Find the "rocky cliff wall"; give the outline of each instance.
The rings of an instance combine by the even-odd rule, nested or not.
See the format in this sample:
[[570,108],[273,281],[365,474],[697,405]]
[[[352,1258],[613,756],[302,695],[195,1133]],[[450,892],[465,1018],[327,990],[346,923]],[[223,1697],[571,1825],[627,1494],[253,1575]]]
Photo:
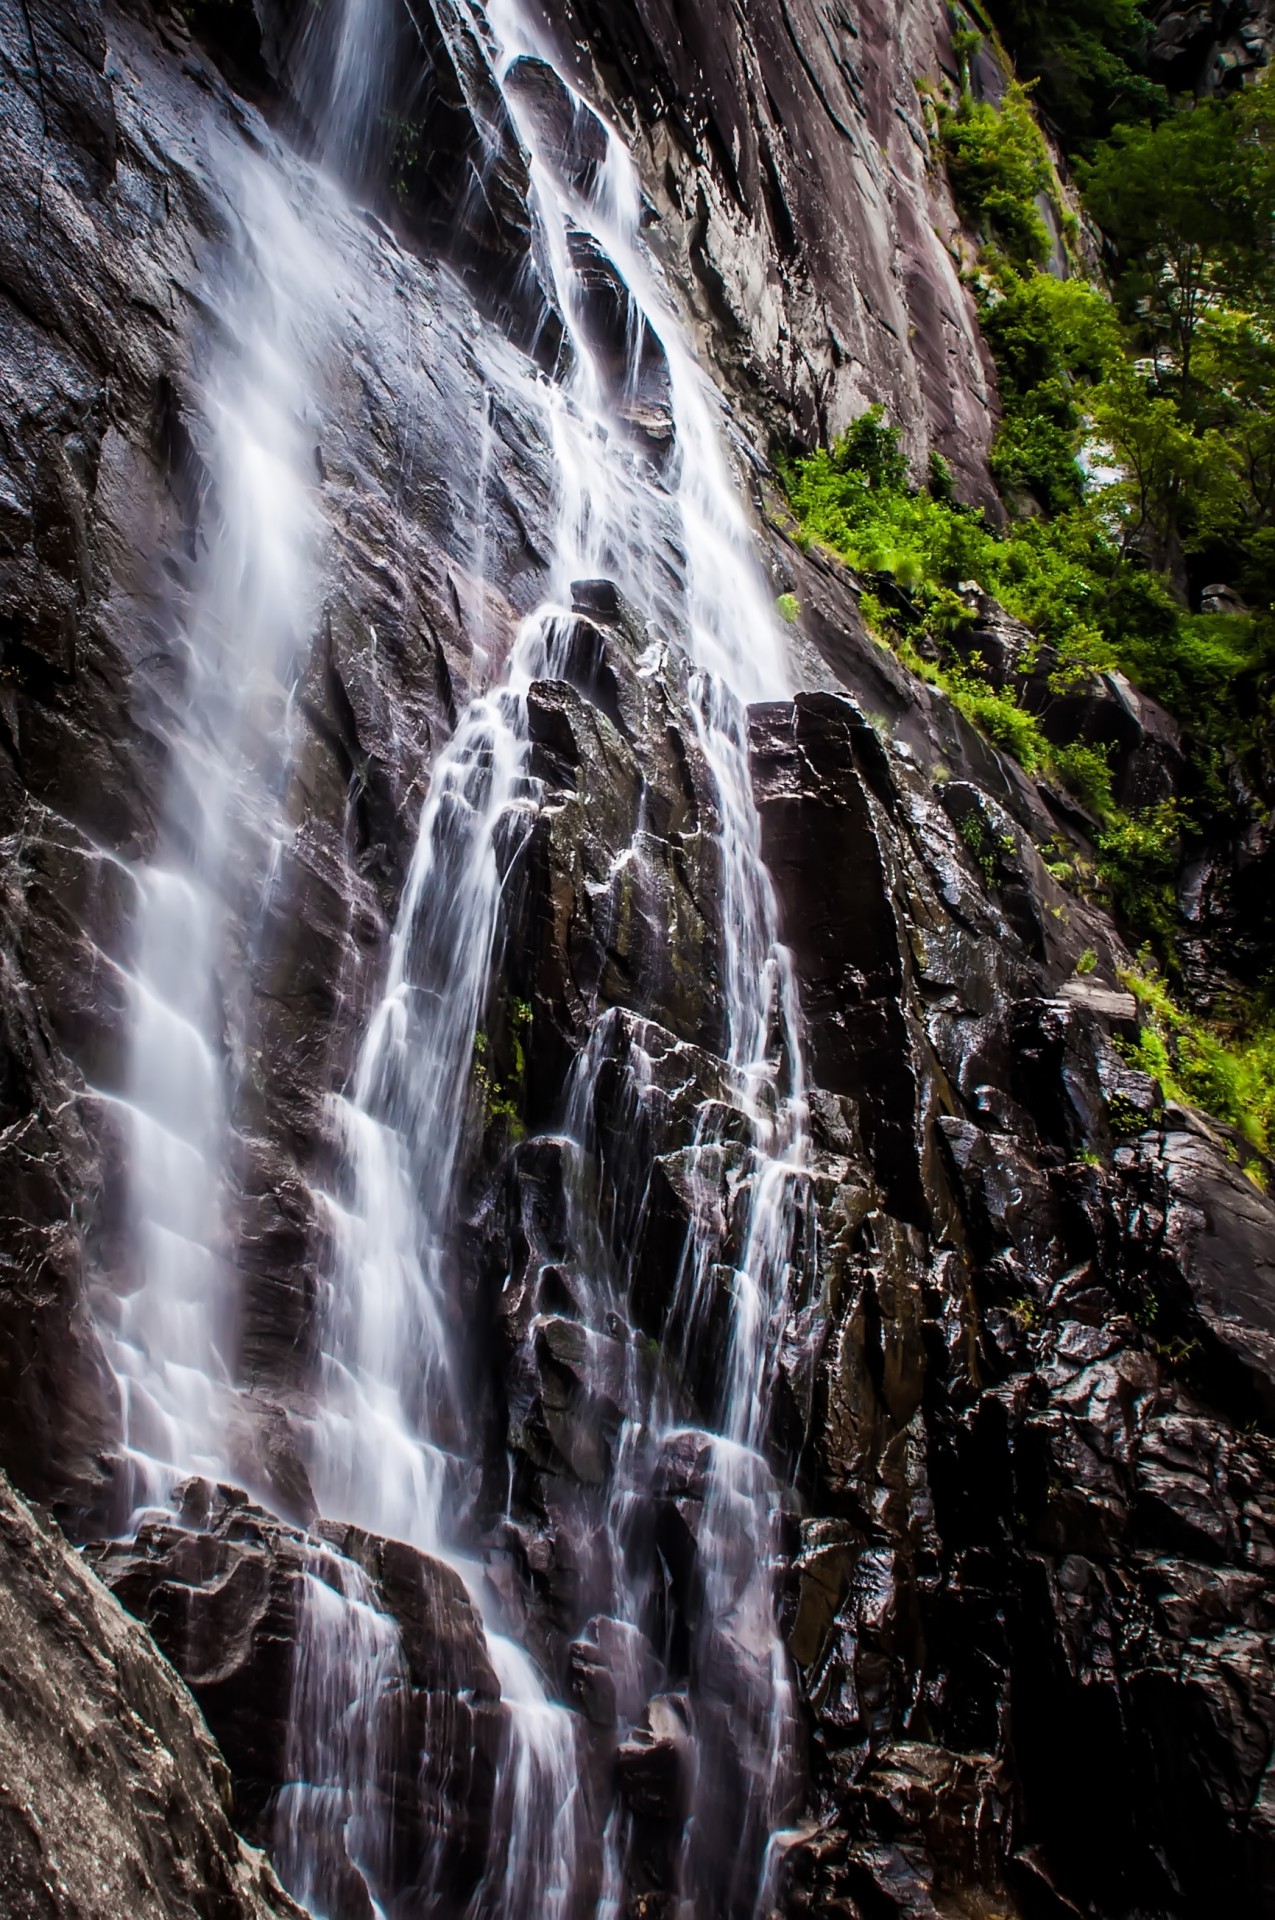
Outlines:
[[651,0],[623,9],[572,0],[546,14],[561,43],[589,50],[579,66],[596,94],[612,103],[637,140],[658,248],[682,290],[715,366],[732,387],[755,437],[829,441],[870,404],[882,401],[919,469],[931,447],[949,461],[967,498],[992,501],[985,461],[997,418],[994,378],[969,294],[958,279],[959,224],[918,85],[956,77],[947,12],[922,0],[840,7],[802,0],[732,6],[712,0],[689,11]]
[[[253,233],[254,191],[289,196],[334,264],[335,314],[313,319],[328,399],[310,426],[327,556],[316,645],[297,689],[289,841],[263,940],[249,951],[246,902],[230,899],[241,994],[226,997],[225,1046],[243,1056],[224,1270],[240,1298],[234,1472],[253,1494],[191,1482],[179,1522],[95,1545],[88,1557],[185,1677],[230,1765],[240,1827],[269,1843],[286,1754],[299,1584],[308,1555],[338,1549],[361,1567],[406,1649],[378,1796],[397,1809],[394,1914],[463,1913],[482,1886],[504,1704],[470,1607],[450,1570],[385,1540],[317,1535],[300,1447],[324,1248],[313,1195],[334,1155],[326,1096],[344,1082],[379,979],[433,754],[543,583],[551,482],[535,396],[545,337],[502,251],[529,243],[511,151],[501,221],[476,253],[448,245],[445,189],[355,215],[294,156],[259,20],[194,36],[175,12],[26,2],[0,6],[4,96],[0,744],[5,864],[0,1460],[25,1492],[53,1499],[76,1538],[118,1532],[115,1388],[96,1333],[128,1287],[118,1105],[139,863],[154,852],[183,659],[173,640],[218,523],[204,446],[209,342],[235,323],[219,299],[218,261]],[[769,1448],[793,1489],[782,1516],[784,1628],[800,1691],[806,1766],[774,1910],[847,1915],[1199,1916],[1260,1909],[1275,1889],[1271,1620],[1275,1215],[1224,1135],[1165,1103],[1113,1044],[1135,1013],[1115,984],[1115,932],[1053,883],[1036,848],[1054,829],[1045,797],[864,633],[849,577],[766,532],[775,585],[798,590],[797,697],[753,711],[750,749],[765,850],[798,974],[811,1084],[812,1143]],[[675,639],[594,585],[579,592],[563,677],[532,688],[528,724],[540,806],[511,886],[467,1137],[456,1289],[484,1429],[471,1541],[579,1728],[585,1797],[620,1791],[632,1823],[634,1914],[670,1915],[687,1776],[676,1686],[704,1606],[705,1459],[676,1446],[652,1465],[648,1541],[673,1685],[664,1714],[626,1728],[591,1552],[635,1378],[618,1331],[586,1333],[562,1121],[573,1064],[590,1062],[589,1178],[605,1196],[606,1258],[645,1341],[637,1350],[692,1426],[716,1398],[720,1316],[684,1356],[668,1312],[689,1221],[709,1222],[722,1290],[736,1258],[744,1127],[722,1037],[719,827]],[[636,116],[658,241],[756,441],[791,414],[807,432],[880,397],[979,486],[991,413],[974,322],[949,265],[910,83],[946,50],[939,11],[695,10],[684,33],[654,7],[576,14],[607,95]],[[125,1633],[140,1718],[170,1741],[218,1914],[259,1910],[211,1794],[217,1766],[159,1663],[57,1542],[14,1507],[5,1601],[55,1625],[27,1699],[92,1692]],[[11,1699],[2,1723],[28,1755],[15,1800],[40,1818],[66,1884],[32,1914],[99,1911],[74,1889],[59,1715],[24,1721]],[[477,52],[442,73],[451,149],[484,72]],[[152,1871],[157,1914],[200,1912],[185,1867]],[[25,1812],[4,1868],[36,1901]],[[126,1742],[141,1733],[100,1690],[92,1711]],[[99,1843],[132,1838],[111,1786]],[[599,1888],[598,1858],[581,1870],[581,1913]]]
[[0,1704],[0,1760],[4,1781],[0,1812],[0,1902],[13,1920],[114,1920],[122,1913],[155,1920],[298,1920],[301,1912],[283,1892],[266,1862],[240,1843],[230,1826],[231,1787],[226,1767],[187,1691],[146,1632],[84,1567],[50,1520],[28,1507],[4,1480],[0,1485],[0,1639],[5,1676]]

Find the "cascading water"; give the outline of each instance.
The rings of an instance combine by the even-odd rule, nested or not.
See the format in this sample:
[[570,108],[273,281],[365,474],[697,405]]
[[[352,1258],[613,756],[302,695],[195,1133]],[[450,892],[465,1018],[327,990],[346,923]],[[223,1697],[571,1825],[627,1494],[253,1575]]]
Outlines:
[[[129,1070],[121,1110],[130,1180],[130,1222],[139,1284],[122,1299],[101,1302],[105,1350],[119,1386],[127,1507],[165,1506],[182,1475],[225,1475],[236,1327],[224,1208],[237,1092],[246,1070],[238,996],[291,832],[282,801],[291,764],[290,700],[304,666],[317,610],[320,537],[312,441],[305,429],[332,335],[341,267],[313,238],[311,217],[264,159],[228,141],[220,173],[237,222],[219,286],[213,289],[209,369],[202,401],[203,511],[214,529],[200,554],[187,623],[176,650],[182,684],[160,686],[161,734],[169,754],[168,798],[154,861],[138,873],[134,952],[125,980],[131,1013]],[[312,116],[319,165],[357,180],[369,162],[390,60],[392,0],[344,0],[307,24],[292,58],[297,98]],[[330,185],[315,175],[310,190],[323,197]]]
[[[607,1610],[595,1624],[621,1702],[620,1733],[676,1727],[690,1754],[679,1912],[740,1920],[762,1902],[770,1842],[792,1799],[793,1705],[772,1593],[781,1493],[765,1457],[771,1380],[808,1152],[795,993],[764,865],[747,761],[746,705],[787,691],[782,642],[721,443],[719,415],[641,237],[641,199],[631,156],[613,129],[589,178],[567,178],[520,84],[531,63],[553,72],[577,115],[592,116],[511,0],[460,3],[489,52],[506,110],[528,157],[547,281],[566,334],[561,380],[527,380],[554,456],[559,502],[548,598],[519,630],[502,686],[474,698],[437,759],[391,947],[388,976],[349,1087],[332,1101],[341,1162],[325,1196],[332,1255],[319,1313],[317,1377],[308,1425],[310,1478],[322,1514],[453,1559],[483,1613],[507,1716],[491,1852],[472,1920],[617,1916],[624,1906],[629,1838],[621,1808],[582,1789],[576,1720],[510,1632],[475,1559],[464,1492],[475,1453],[455,1295],[455,1211],[475,1043],[490,987],[503,886],[539,802],[526,751],[526,693],[558,670],[572,624],[572,582],[603,577],[686,649],[694,728],[717,795],[727,1068],[748,1136],[737,1174],[743,1247],[728,1281],[724,1380],[706,1428],[643,1374],[629,1333],[627,1414],[600,1523],[609,1570]],[[125,1408],[125,1447],[139,1474],[130,1504],[165,1503],[182,1473],[224,1474],[233,1328],[221,1322],[222,1205],[235,1093],[234,955],[226,952],[224,895],[232,884],[266,887],[288,833],[279,799],[288,764],[287,701],[315,612],[318,541],[302,420],[321,371],[326,305],[336,273],[276,185],[250,167],[242,184],[243,244],[224,300],[224,343],[206,395],[218,527],[189,634],[190,679],[172,713],[173,793],[165,855],[141,876],[130,1108],[141,1280],[109,1338]],[[385,1892],[389,1811],[371,1791],[386,1697],[402,1680],[397,1638],[360,1570],[324,1544],[309,1551],[295,1669],[287,1782],[276,1808],[276,1855],[291,1886],[319,1914],[335,1909],[352,1874],[375,1905]],[[370,160],[391,42],[392,0],[349,0],[323,14],[294,57],[293,90],[331,168],[355,179]],[[685,1441],[702,1461],[702,1606],[682,1673],[643,1636],[659,1571],[635,1544],[654,1481]],[[627,1277],[599,1227],[589,1051],[576,1071],[567,1125],[585,1335],[610,1337],[627,1316]],[[702,1235],[687,1245],[668,1337],[690,1342],[719,1305],[721,1246]],[[617,285],[627,318],[620,366],[596,339],[588,284],[600,264]],[[671,445],[661,479],[634,434],[651,416],[651,359],[665,368]],[[721,1146],[709,1118],[695,1145]]]
[[185,685],[166,700],[165,729],[171,765],[169,804],[156,860],[139,874],[136,949],[130,977],[131,1056],[124,1112],[131,1139],[131,1209],[140,1285],[122,1301],[106,1344],[120,1388],[129,1506],[167,1505],[176,1479],[192,1471],[224,1475],[234,1324],[222,1220],[233,1105],[242,1065],[234,988],[248,957],[232,950],[232,924],[256,928],[280,849],[291,836],[280,803],[289,760],[288,705],[313,618],[317,535],[303,425],[321,332],[322,288],[330,284],[300,216],[269,169],[241,155],[231,173],[240,212],[236,266],[223,290],[217,352],[204,397],[209,505],[218,530],[203,561],[180,651]]
[[[336,1252],[326,1312],[320,1398],[312,1430],[312,1477],[324,1511],[440,1551],[457,1525],[448,1460],[466,1449],[449,1294],[457,1172],[475,1038],[489,986],[503,876],[536,797],[525,770],[525,694],[531,681],[555,672],[557,646],[570,627],[571,581],[603,575],[683,636],[693,663],[692,709],[722,813],[721,857],[729,1058],[754,1135],[745,1252],[734,1278],[727,1379],[709,1452],[703,1543],[709,1579],[688,1692],[695,1774],[681,1879],[688,1912],[748,1913],[759,1898],[767,1843],[786,1807],[792,1708],[770,1585],[777,1489],[764,1459],[768,1368],[778,1331],[805,1139],[794,996],[765,871],[746,758],[745,703],[785,690],[781,645],[701,375],[681,339],[640,238],[640,201],[633,164],[615,133],[587,194],[556,172],[516,84],[520,62],[547,59],[508,0],[494,0],[487,13],[499,84],[530,161],[554,297],[567,331],[570,367],[563,387],[538,392],[555,455],[561,496],[550,600],[522,626],[503,688],[473,701],[437,764],[392,947],[389,977],[349,1093],[336,1103],[346,1154],[331,1208]],[[494,1636],[510,1734],[498,1790],[495,1850],[474,1913],[524,1915],[565,1915],[579,1908],[571,1868],[581,1851],[571,1717],[552,1704],[526,1655]],[[640,1601],[624,1591],[625,1525],[673,1423],[669,1407],[645,1405],[622,1443],[611,1517],[615,1619],[636,1632]],[[627,423],[638,404],[646,338],[656,339],[667,363],[676,466],[666,488],[635,453]],[[609,379],[590,333],[581,250],[612,263],[629,301],[628,364],[620,381]],[[600,1912],[618,1912],[624,1874],[622,1820],[606,1811]],[[716,1250],[708,1244],[687,1247],[680,1317],[689,1328],[700,1314]],[[597,1313],[623,1306],[623,1286],[598,1279]],[[577,1131],[588,1135],[587,1097],[578,1097]],[[733,1869],[723,1875],[719,1852],[729,1831]]]

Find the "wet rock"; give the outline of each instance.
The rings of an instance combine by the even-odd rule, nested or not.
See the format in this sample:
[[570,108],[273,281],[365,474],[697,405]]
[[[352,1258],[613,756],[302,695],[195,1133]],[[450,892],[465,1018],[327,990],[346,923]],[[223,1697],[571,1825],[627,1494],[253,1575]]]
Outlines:
[[500,1689],[466,1591],[455,1572],[404,1544],[326,1522],[319,1540],[283,1524],[234,1490],[195,1479],[182,1488],[181,1521],[144,1521],[134,1540],[90,1546],[88,1561],[130,1612],[143,1621],[197,1700],[230,1770],[239,1817],[262,1844],[276,1845],[279,1789],[292,1777],[297,1648],[303,1638],[307,1580],[324,1577],[323,1542],[364,1570],[378,1604],[395,1623],[403,1670],[403,1691],[391,1701],[393,1736],[380,1789],[401,1811],[393,1825],[394,1881],[407,1885],[428,1870],[461,1901],[481,1876],[501,1737]]
[[1098,675],[1074,689],[1055,694],[1040,684],[1044,674],[1040,669],[1026,688],[1026,701],[1038,711],[1046,736],[1061,745],[1080,744],[1097,749],[1106,759],[1113,773],[1113,792],[1118,804],[1128,811],[1151,807],[1181,792],[1187,771],[1177,724],[1160,704],[1133,686],[1123,674],[1114,672]]
[[572,95],[552,67],[533,57],[523,56],[513,63],[505,82],[532,117],[552,162],[580,195],[587,200],[592,194],[607,154],[606,130],[597,115],[582,101]]
[[884,830],[867,770],[881,755],[877,739],[853,704],[830,696],[809,695],[787,708],[760,708],[752,715],[750,748],[766,858],[780,895],[783,936],[793,949],[809,1031],[812,1075],[823,1088],[855,1100],[877,1177],[895,1207],[907,1213],[920,1203],[913,1158],[918,1126],[919,1090],[902,990],[902,940],[895,907],[896,879],[889,834]]
[[225,1767],[192,1701],[142,1625],[131,1619],[53,1528],[0,1481],[0,1621],[5,1677],[0,1756],[5,1785],[0,1822],[0,1905],[17,1920],[106,1920],[123,1912],[155,1920],[300,1920],[301,1911],[282,1891],[265,1859],[240,1841],[230,1825],[231,1789]]
[[618,1749],[617,1768],[622,1794],[635,1816],[676,1827],[681,1816],[690,1755],[684,1703],[675,1695],[651,1700],[642,1726]]
[[670,377],[665,349],[637,310],[619,271],[592,236],[577,230],[570,237],[572,263],[577,270],[586,333],[617,403],[617,412],[648,440],[658,445],[668,442],[673,434]]
[[1218,1142],[1186,1131],[1146,1135],[1138,1144],[1138,1170],[1150,1243],[1146,1252],[1155,1265],[1155,1285],[1167,1289],[1193,1329],[1243,1380],[1268,1419],[1275,1404],[1275,1211],[1265,1193],[1229,1161]]
[[1010,616],[994,597],[984,592],[974,583],[962,583],[960,593],[971,618],[952,638],[952,646],[966,666],[978,671],[999,689],[1003,689],[1024,674],[1037,652],[1036,636],[1028,626]]

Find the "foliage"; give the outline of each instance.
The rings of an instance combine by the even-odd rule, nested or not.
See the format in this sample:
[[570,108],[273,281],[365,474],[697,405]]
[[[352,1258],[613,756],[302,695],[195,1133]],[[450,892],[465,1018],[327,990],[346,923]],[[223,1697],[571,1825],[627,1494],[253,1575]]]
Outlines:
[[1054,190],[1054,174],[1045,143],[1031,111],[1026,92],[1018,83],[1011,83],[999,110],[987,102],[976,101],[966,87],[956,107],[940,108],[940,134],[954,193],[964,218],[1002,248],[1011,263],[1020,267],[1049,258],[1049,233],[1035,202]]
[[1207,791],[1208,753],[1243,744],[1261,719],[1257,704],[1246,730],[1241,690],[1259,685],[1267,651],[1251,619],[1183,614],[1158,576],[1127,555],[1099,505],[1085,503],[1055,518],[1012,522],[999,534],[978,514],[908,485],[896,435],[877,408],[864,415],[832,449],[821,450],[785,468],[789,495],[805,537],[825,544],[872,580],[860,607],[872,628],[915,670],[940,684],[970,721],[1033,774],[1047,774],[1075,794],[1099,822],[1097,880],[1135,940],[1148,940],[1171,966],[1175,928],[1175,883],[1189,821],[1175,803],[1127,816],[1114,807],[1110,763],[1101,748],[1082,741],[1052,743],[1015,689],[992,686],[960,644],[973,618],[958,585],[976,580],[1054,649],[1052,683],[1062,688],[1098,667],[1119,666],[1182,715],[1193,731],[1201,784]]
[[509,1070],[501,1075],[492,1064],[492,1048],[487,1033],[480,1028],[475,1034],[471,1067],[472,1080],[481,1105],[484,1127],[503,1126],[513,1140],[521,1139],[525,1132],[523,1109],[525,1102],[526,1058],[525,1041],[533,1019],[530,1003],[515,998],[505,1009],[505,1046],[510,1057]]
[[1131,815],[1115,813],[1105,826],[1098,841],[1098,873],[1120,918],[1135,938],[1152,942],[1161,954],[1172,954],[1176,912],[1176,881],[1181,855],[1182,820],[1178,806],[1171,800]]
[[982,314],[984,332],[997,363],[1006,415],[992,457],[993,476],[1008,499],[1030,496],[1047,514],[1056,515],[1081,503],[1085,478],[1078,458],[1087,432],[1086,390],[1110,376],[1123,357],[1119,332],[1110,303],[1080,279],[1058,280],[1047,274],[1003,275],[998,297]]
[[1138,0],[1052,0],[1048,6],[1037,0],[990,0],[990,10],[1020,73],[1038,81],[1040,103],[1071,149],[1087,149],[1117,121],[1134,122],[1158,115],[1168,106],[1163,91],[1140,70],[1146,23]]
[[[1222,1030],[1176,1008],[1166,983],[1177,967],[1177,880],[1189,845],[1237,807],[1236,763],[1261,791],[1275,784],[1275,85],[1267,80],[1238,98],[1170,110],[1132,82],[1139,9],[1129,0],[1062,0],[1048,15],[1010,0],[994,9],[1012,44],[1032,43],[1045,99],[1059,100],[1065,76],[1046,67],[1047,50],[1085,43],[1093,60],[1074,64],[1071,130],[1094,154],[1083,174],[1090,202],[1112,239],[1117,298],[1072,272],[1059,280],[1039,269],[1049,250],[1039,196],[1057,196],[1053,171],[1025,89],[1010,88],[1000,111],[971,97],[971,58],[981,36],[957,33],[962,92],[938,111],[942,142],[958,203],[985,243],[976,283],[984,332],[997,364],[1004,410],[991,468],[1011,516],[1001,529],[957,500],[947,465],[931,459],[924,487],[912,486],[897,434],[874,407],[835,445],[788,465],[785,477],[803,541],[828,545],[864,577],[861,610],[877,634],[1029,772],[1066,785],[1090,813],[1094,864],[1072,851],[1050,868],[1070,885],[1099,890],[1133,938],[1159,957],[1142,1046],[1165,1087],[1239,1126],[1261,1147],[1274,1120],[1275,1024],[1251,1018]],[[1128,814],[1116,806],[1108,756],[1088,741],[1051,742],[1037,712],[1045,682],[1054,694],[1117,667],[1179,717],[1189,772],[1180,798]],[[1009,685],[993,683],[971,640],[974,581],[1036,636]],[[1214,579],[1236,584],[1254,611],[1191,612],[1189,599]],[[966,832],[971,853],[991,884],[996,856],[975,820]],[[1119,104],[1129,122],[1098,146]]]
[[1204,1110],[1236,1129],[1258,1153],[1268,1153],[1275,1138],[1275,1022],[1260,1012],[1251,1012],[1228,1029],[1193,1018],[1176,1004],[1163,978],[1148,968],[1121,974],[1123,984],[1134,993],[1142,1008],[1142,1025],[1136,1045],[1129,1049],[1132,1062],[1157,1079],[1168,1097]]
[[1126,319],[1135,324],[1156,356],[1159,379],[1172,378],[1188,418],[1197,401],[1194,360],[1199,333],[1217,306],[1236,307],[1270,297],[1272,289],[1271,221],[1275,211],[1275,93],[1269,78],[1243,96],[1203,100],[1155,125],[1119,126],[1081,173],[1088,205],[1120,257],[1117,295]]

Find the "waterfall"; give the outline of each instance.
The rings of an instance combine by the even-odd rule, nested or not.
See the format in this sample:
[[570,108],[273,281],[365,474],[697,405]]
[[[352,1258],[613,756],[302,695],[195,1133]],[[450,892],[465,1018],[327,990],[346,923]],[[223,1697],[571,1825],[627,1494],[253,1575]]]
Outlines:
[[[558,500],[547,597],[519,628],[501,684],[476,692],[436,760],[388,953],[387,975],[348,1084],[331,1095],[339,1162],[318,1199],[330,1229],[316,1328],[317,1365],[307,1423],[309,1473],[322,1518],[394,1537],[453,1563],[484,1621],[506,1716],[491,1850],[471,1920],[612,1920],[624,1910],[631,1836],[619,1800],[583,1789],[578,1723],[500,1605],[473,1545],[465,1490],[477,1452],[456,1294],[456,1204],[476,1040],[490,989],[503,889],[541,800],[526,750],[528,689],[561,671],[577,581],[604,579],[688,655],[691,719],[717,798],[727,1072],[746,1131],[739,1176],[742,1252],[730,1277],[724,1377],[701,1428],[639,1369],[625,1273],[599,1228],[592,1043],[576,1065],[566,1123],[571,1229],[587,1282],[580,1316],[587,1341],[626,1328],[627,1406],[602,1519],[610,1608],[593,1626],[620,1703],[620,1737],[674,1743],[688,1755],[678,1913],[744,1920],[763,1905],[774,1840],[794,1799],[795,1709],[773,1594],[783,1493],[766,1458],[771,1381],[805,1190],[808,1141],[796,992],[765,867],[747,760],[747,705],[788,692],[783,640],[723,445],[723,419],[642,237],[640,186],[628,147],[571,86],[515,0],[456,1],[482,45],[529,163],[544,277],[566,333],[560,377],[522,376],[552,453]],[[241,222],[205,404],[215,535],[183,646],[189,673],[169,705],[172,782],[160,852],[139,875],[129,1116],[139,1286],[103,1331],[120,1386],[133,1509],[167,1504],[181,1474],[225,1475],[235,1342],[222,1195],[231,1156],[239,1040],[234,987],[246,959],[228,946],[228,892],[268,888],[289,833],[280,801],[289,766],[289,705],[316,612],[320,547],[303,421],[320,380],[330,288],[338,275],[263,164],[245,160],[237,200]],[[389,1697],[403,1682],[397,1638],[365,1574],[326,1545],[315,1545],[304,1575],[286,1785],[276,1807],[276,1854],[285,1879],[317,1915],[336,1909],[352,1875],[375,1913],[390,1909],[388,1804],[374,1792]],[[316,136],[319,161],[352,184],[369,168],[391,47],[391,0],[345,0],[314,18],[293,56],[293,90]],[[701,1479],[703,1595],[684,1673],[644,1637],[646,1604],[660,1574],[640,1548],[641,1517],[670,1461],[693,1456]],[[523,82],[534,67],[549,71],[601,143],[588,177],[570,177],[543,134]],[[703,1236],[685,1247],[667,1338],[693,1344],[719,1283],[720,1246]],[[609,361],[591,329],[586,272],[601,265],[619,287],[626,317],[623,365]],[[651,364],[665,369],[669,448],[660,474],[634,438],[652,412]],[[707,1116],[695,1146],[722,1146]]]
[[[503,876],[537,797],[525,770],[525,694],[532,679],[553,675],[576,579],[604,576],[684,639],[693,662],[693,718],[719,799],[729,1056],[755,1136],[745,1254],[735,1278],[727,1377],[709,1450],[703,1541],[708,1583],[690,1685],[690,1739],[697,1752],[681,1880],[687,1911],[747,1914],[759,1900],[768,1844],[789,1800],[793,1706],[771,1589],[777,1490],[764,1456],[768,1393],[806,1145],[793,979],[779,942],[746,760],[746,704],[786,690],[782,640],[720,441],[715,406],[640,238],[640,193],[631,157],[612,128],[591,190],[576,188],[555,167],[516,85],[521,62],[551,60],[509,0],[493,0],[486,17],[504,101],[528,155],[554,298],[567,330],[570,368],[561,387],[537,393],[556,460],[560,502],[550,599],[522,625],[503,687],[473,701],[437,762],[392,945],[389,973],[350,1090],[335,1101],[346,1158],[331,1207],[336,1255],[328,1291],[320,1404],[312,1428],[312,1476],[325,1512],[444,1551],[457,1515],[448,1499],[449,1453],[466,1447],[448,1295],[457,1168],[475,1038],[489,985]],[[480,1578],[473,1597],[487,1613],[510,1719],[497,1796],[496,1849],[474,1912],[519,1916],[534,1885],[543,1915],[579,1910],[568,1865],[581,1852],[570,1718],[525,1655],[499,1634]],[[615,1618],[635,1632],[639,1599],[623,1591],[626,1523],[671,1426],[668,1408],[637,1405],[612,1504]],[[675,469],[664,488],[635,454],[623,414],[638,402],[646,337],[655,338],[668,363]],[[589,336],[580,238],[618,272],[630,304],[629,365],[616,383]],[[624,1872],[620,1814],[607,1810],[600,1911],[618,1911]],[[681,1319],[695,1325],[715,1248],[687,1247]],[[599,1314],[625,1306],[619,1281],[596,1292]],[[576,1091],[576,1132],[588,1135],[588,1082]],[[668,579],[670,542],[686,555],[679,577]]]
[[[126,1091],[117,1102],[128,1141],[131,1225],[139,1285],[119,1303],[103,1334],[121,1399],[128,1507],[167,1506],[176,1480],[193,1471],[223,1478],[235,1333],[232,1284],[223,1217],[237,1085],[245,1069],[236,995],[290,830],[281,803],[290,761],[289,707],[314,615],[318,523],[312,500],[313,456],[302,431],[322,344],[332,273],[272,170],[251,153],[231,153],[226,176],[238,218],[234,262],[220,291],[217,346],[204,394],[206,509],[215,531],[200,559],[188,621],[174,652],[183,684],[165,688],[162,726],[169,759],[168,795],[154,860],[136,873],[135,952],[126,983],[132,1018]],[[247,945],[235,950],[233,926],[247,928]]]

